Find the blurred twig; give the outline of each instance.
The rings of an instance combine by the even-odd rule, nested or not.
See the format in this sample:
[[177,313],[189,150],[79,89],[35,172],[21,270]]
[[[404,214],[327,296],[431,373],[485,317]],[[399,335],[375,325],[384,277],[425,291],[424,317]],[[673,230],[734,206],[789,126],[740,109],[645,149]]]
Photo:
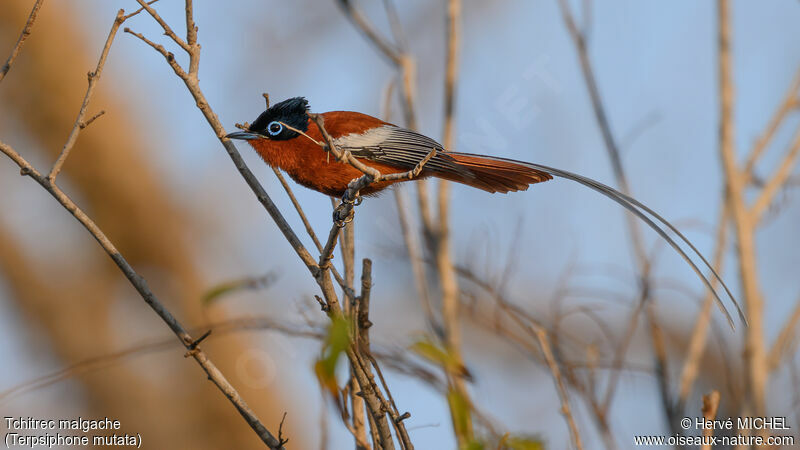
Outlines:
[[758,197],[750,208],[749,214],[753,217],[753,221],[757,224],[763,217],[764,213],[772,202],[775,196],[782,186],[787,182],[792,171],[800,155],[800,128],[798,128],[788,150],[782,159],[778,167],[763,187]]
[[[192,356],[206,373],[208,377],[234,405],[251,427],[270,448],[282,448],[282,442],[274,437],[261,423],[236,390],[197,345],[197,341],[189,334],[172,314],[163,305],[149,288],[145,280],[133,268],[91,218],[82,211],[55,183],[55,176],[65,160],[81,129],[80,125],[89,102],[94,84],[90,75],[89,86],[77,120],[60,156],[49,175],[45,175],[36,170],[32,165],[9,145],[0,141],[0,150],[15,162],[20,168],[22,176],[29,176],[47,191],[85,227],[98,242],[149,306],[154,310],[176,335],[188,351],[186,356]],[[99,77],[115,35],[121,24],[132,15],[125,16],[123,10],[118,10],[102,52],[95,73]]]
[[[623,193],[630,194],[630,189],[618,145],[614,137],[601,97],[588,52],[585,31],[578,28],[567,0],[557,0],[565,24],[577,52],[583,76],[591,101],[596,120],[601,132],[617,183]],[[614,358],[621,366],[637,327],[640,311],[651,308],[650,301],[651,282],[650,275],[651,265],[646,252],[640,227],[632,214],[625,214],[631,241],[639,272],[640,293],[637,306],[631,314],[628,326]],[[612,396],[619,381],[619,371],[614,371],[610,376],[602,406],[606,413],[610,407]],[[660,369],[660,377],[667,373],[666,361],[661,359],[658,352],[654,352],[655,366]],[[662,403],[669,412],[672,402],[667,396],[668,392],[662,388]],[[655,316],[649,312],[646,316],[649,321],[655,320]],[[651,322],[650,330],[657,329],[656,324]],[[658,337],[653,334],[653,342],[658,341]]]
[[782,101],[771,118],[766,128],[759,137],[750,151],[745,166],[745,174],[752,174],[756,164],[767,148],[778,130],[792,110],[797,109],[800,104],[800,68],[798,68],[794,78]]
[[581,450],[583,449],[582,441],[569,404],[569,397],[558,365],[555,360],[547,333],[544,329],[540,328],[536,330],[536,335],[543,354],[556,384],[559,397],[561,400],[561,411],[565,418],[569,428],[572,441],[576,449]]
[[[458,284],[454,266],[451,258],[449,220],[450,184],[442,179],[438,184],[438,220],[432,240],[435,261],[440,283],[442,311],[442,320],[444,331],[444,343],[449,354],[456,360],[457,366],[463,366],[461,330],[459,308]],[[454,152],[455,145],[454,122],[460,40],[461,0],[448,0],[446,16],[446,68],[444,80],[444,119],[443,142],[444,148]],[[467,410],[463,416],[463,426],[459,426],[454,422],[454,429],[459,447],[469,446],[473,438],[471,411]],[[468,405],[472,404],[463,373],[448,371],[448,380],[456,394]],[[451,417],[455,422],[457,415],[453,408],[453,402],[449,402],[451,409]]]
[[[233,144],[226,136],[224,128],[206,100],[198,80],[200,47],[196,40],[196,26],[193,21],[191,0],[186,0],[187,26],[187,37],[185,41],[178,37],[156,11],[145,4],[143,0],[137,0],[161,27],[166,35],[189,55],[188,71],[181,67],[171,52],[143,36],[126,28],[125,31],[135,36],[162,55],[178,77],[182,79],[201,111],[230,156],[238,170],[294,249],[316,281],[324,297],[317,299],[333,321],[343,319],[346,312],[340,304],[330,276],[330,260],[339,237],[339,231],[352,217],[359,191],[370,183],[416,177],[430,158],[436,153],[436,148],[413,169],[403,173],[382,175],[379,171],[365,165],[347,152],[339,150],[326,130],[322,116],[309,113],[309,118],[314,121],[324,139],[319,145],[334,155],[338,161],[348,163],[365,174],[350,183],[344,197],[334,213],[334,223],[326,243],[322,248],[319,260],[315,261],[286,221],[269,196],[248,168]],[[374,422],[381,447],[385,450],[394,448],[393,439],[386,415],[392,416],[392,411],[376,383],[370,369],[357,345],[352,340],[345,352],[370,414],[371,424]],[[404,448],[412,448],[403,423],[393,419],[393,425]],[[350,296],[349,291],[345,291],[345,300]]]
[[[720,392],[715,390],[710,393],[702,397],[702,412],[704,419],[708,422],[713,421],[716,417],[719,405],[720,397]],[[706,438],[713,436],[714,427],[703,427],[702,435]],[[711,450],[711,440],[707,438],[701,446],[701,450]]]
[[[677,411],[683,411],[698,373],[706,345],[709,327],[711,322],[711,312],[714,298],[712,292],[707,292],[702,302],[700,311],[695,322],[681,373],[676,407]],[[722,275],[724,257],[726,253],[728,237],[728,223],[730,214],[728,201],[724,200],[717,223],[717,231],[713,261],[714,270]],[[715,278],[712,282],[713,287],[717,284]]]
[[44,0],[36,0],[26,23],[21,33],[6,62],[0,70],[0,82],[6,76],[19,53],[24,43],[32,31],[33,26]]
[[770,350],[768,359],[769,365],[769,370],[773,371],[779,367],[782,359],[790,354],[789,350],[792,346],[792,342],[796,340],[797,331],[797,327],[800,322],[800,298],[798,298],[791,314],[786,321],[781,329]]
[[718,66],[720,109],[719,138],[719,150],[724,171],[725,184],[738,244],[738,253],[739,273],[749,325],[745,330],[745,357],[750,410],[750,414],[758,416],[766,413],[765,395],[767,368],[763,337],[763,304],[757,275],[754,234],[756,222],[749,212],[745,202],[745,176],[738,165],[735,151],[733,110],[734,106],[734,89],[732,77],[730,8],[728,0],[717,0],[718,24]]

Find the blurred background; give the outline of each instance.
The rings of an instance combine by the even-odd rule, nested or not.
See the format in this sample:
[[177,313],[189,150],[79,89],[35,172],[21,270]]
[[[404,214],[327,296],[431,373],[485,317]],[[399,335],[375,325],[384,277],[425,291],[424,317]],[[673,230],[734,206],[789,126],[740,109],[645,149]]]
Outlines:
[[[461,277],[462,356],[473,378],[468,387],[486,433],[535,436],[551,448],[572,448],[550,369],[494,311],[498,295],[553,331],[575,418],[585,448],[629,448],[634,434],[671,434],[670,407],[679,417],[700,415],[700,397],[715,388],[721,392],[720,416],[740,416],[751,392],[744,349],[748,331],[741,322],[734,333],[715,308],[694,381],[682,390],[688,350],[707,291],[688,266],[648,228],[643,241],[653,266],[646,309],[642,307],[638,268],[623,210],[602,196],[562,179],[520,193],[493,195],[458,185],[452,185],[451,248],[453,263],[489,289]],[[191,328],[243,317],[267,318],[292,330],[322,329],[326,321],[313,299],[318,287],[240,177],[185,88],[160,55],[130,35],[119,32],[89,111],[107,113],[82,133],[59,183],[90,214],[179,319]],[[0,162],[0,406],[3,416],[118,418],[127,432],[141,433],[145,448],[258,448],[261,444],[226,400],[211,385],[85,230],[44,191],[4,157]],[[571,2],[633,195],[677,225],[709,259],[714,255],[726,189],[719,140],[718,13],[715,2],[642,2]],[[556,0],[463,1],[455,118],[455,150],[503,156],[566,169],[617,186],[575,47]],[[397,70],[359,31],[334,1],[284,1],[196,2],[195,11],[202,48],[200,83],[210,104],[230,132],[236,122],[252,121],[264,108],[263,91],[275,101],[303,95],[314,111],[355,110],[404,124]],[[137,10],[136,1],[76,2],[53,0],[46,3],[18,60],[0,86],[0,136],[38,167],[48,168],[67,137],[116,10]],[[787,97],[794,98],[749,177],[744,199],[753,202],[795,144],[798,125],[796,79],[800,61],[800,3],[785,0],[770,2],[730,1],[734,99],[732,145],[739,161],[746,161]],[[323,399],[312,366],[320,351],[320,341],[266,328],[214,334],[203,347],[273,432],[285,413],[290,448],[349,448],[353,441],[331,404]],[[799,173],[792,167],[754,230],[755,266],[764,312],[761,339],[771,359],[765,393],[766,413],[786,417],[796,436],[800,409],[793,319],[800,295]],[[356,257],[374,260],[371,341],[386,353],[401,352],[430,331],[416,291],[392,193],[361,204],[356,213]],[[414,60],[415,108],[419,131],[442,140],[447,2],[408,0],[396,5],[407,54]],[[455,448],[446,398],[429,383],[391,368],[384,371],[399,409],[413,414],[405,422],[416,448]],[[242,155],[298,233],[304,228],[271,170],[243,143]],[[0,57],[12,48],[34,2],[11,1],[0,8]],[[317,233],[325,237],[330,226],[330,199],[297,186],[295,192]],[[723,279],[742,300],[736,225],[731,221],[722,247]],[[223,282],[266,274],[269,282],[204,303],[203,296]],[[354,2],[378,32],[391,39],[391,23],[383,2]],[[143,13],[124,24],[165,45],[169,44],[152,18]],[[176,30],[183,30],[183,2],[163,0],[153,5]],[[661,357],[652,340],[657,327],[665,345]],[[425,264],[435,293],[434,267]]]

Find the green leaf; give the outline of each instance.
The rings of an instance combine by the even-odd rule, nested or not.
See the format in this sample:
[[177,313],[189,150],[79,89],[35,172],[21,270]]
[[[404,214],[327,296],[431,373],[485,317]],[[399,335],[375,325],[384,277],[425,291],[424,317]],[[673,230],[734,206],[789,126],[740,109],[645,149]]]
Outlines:
[[483,450],[486,448],[483,442],[482,442],[478,440],[472,440],[464,445],[461,450]]
[[544,450],[544,445],[538,439],[521,436],[513,436],[506,433],[498,444],[498,448],[504,450]]
[[469,376],[465,367],[448,350],[443,348],[427,339],[422,339],[411,345],[410,349],[424,358],[444,368],[447,372],[463,376]]
[[[456,390],[452,388],[448,390],[447,399],[451,414],[454,428],[457,436],[465,436],[469,435],[471,427],[471,406],[468,400]],[[475,441],[468,443],[467,448],[471,448]]]
[[322,387],[336,399],[339,393],[338,383],[335,372],[337,363],[342,353],[347,349],[350,344],[351,325],[349,320],[342,317],[334,317],[330,326],[322,348],[321,354],[314,365],[314,371]]
[[270,272],[264,275],[256,277],[247,277],[239,279],[227,281],[216,285],[212,287],[203,294],[201,301],[203,306],[207,306],[225,296],[240,290],[253,290],[265,288],[271,284],[277,279],[277,274]]

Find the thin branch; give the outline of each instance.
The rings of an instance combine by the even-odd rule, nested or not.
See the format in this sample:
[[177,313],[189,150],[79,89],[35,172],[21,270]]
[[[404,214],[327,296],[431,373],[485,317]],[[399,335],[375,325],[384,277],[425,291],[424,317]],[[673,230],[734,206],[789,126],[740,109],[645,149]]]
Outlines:
[[[428,231],[428,235],[434,234],[435,238],[430,239],[440,283],[442,318],[445,347],[448,353],[455,361],[455,365],[445,366],[446,369],[463,366],[461,328],[459,313],[459,293],[458,282],[451,256],[449,222],[450,184],[443,179],[438,185],[437,205],[438,209],[438,223],[436,228]],[[446,33],[446,67],[444,79],[444,120],[443,139],[444,147],[453,152],[455,144],[455,110],[460,40],[461,0],[447,0],[445,25]],[[447,379],[452,388],[466,404],[473,404],[466,386],[465,373],[454,370],[448,370]],[[454,421],[453,426],[459,448],[468,446],[474,435],[471,413],[467,410],[463,426],[457,426]],[[451,402],[447,402],[451,409],[451,418],[455,421],[459,414],[453,409],[459,406]]]
[[[401,416],[381,370],[371,351],[369,332],[372,325],[369,316],[372,282],[372,261],[365,258],[362,263],[361,294],[356,301],[357,309],[356,321],[358,333],[356,343],[357,351],[368,359],[378,375],[382,387],[388,398],[388,402],[383,402],[383,408],[389,415],[398,438],[404,449],[409,450],[414,449],[403,421],[411,415],[407,412]],[[366,372],[371,376],[371,370],[366,366]]]
[[[714,389],[711,393],[703,396],[702,401],[702,412],[703,416],[708,423],[714,420],[717,414],[720,398],[720,392]],[[702,433],[703,437],[706,438],[701,446],[701,450],[711,450],[711,440],[709,439],[713,434],[714,427],[704,427]]]
[[[711,312],[714,301],[713,294],[707,291],[690,338],[685,360],[681,374],[676,408],[679,412],[683,410],[699,371],[701,360],[705,350],[708,333],[711,321]],[[723,274],[723,263],[727,247],[728,235],[728,225],[730,217],[729,201],[724,199],[717,223],[717,233],[712,267],[719,274]],[[716,280],[712,278],[712,286],[716,287]]]
[[411,226],[408,219],[409,215],[405,193],[402,189],[395,189],[394,194],[401,230],[414,277],[416,289],[422,306],[429,325],[431,329],[437,336],[441,337],[443,333],[442,327],[438,324],[433,309],[422,259],[419,248],[420,245],[417,239],[417,234],[412,231]]
[[188,351],[186,356],[192,356],[206,373],[208,377],[232,403],[266,445],[273,449],[283,448],[280,443],[264,426],[235,389],[201,349],[197,347],[196,342],[175,317],[164,306],[149,288],[144,278],[138,274],[91,218],[87,215],[56,185],[48,177],[41,174],[11,147],[0,141],[0,151],[8,156],[20,167],[22,175],[31,177],[48,192],[86,228],[97,241],[144,300],[169,327]]
[[0,81],[4,80],[3,79],[10,70],[12,65],[17,57],[24,43],[32,32],[33,26],[44,0],[37,0],[20,35],[7,60],[0,71]]
[[307,232],[313,241],[319,252],[322,251],[322,246],[304,212],[292,191],[288,183],[281,173],[279,169],[272,167],[274,173],[285,190],[302,221]]
[[97,113],[90,118],[81,122],[79,125],[80,129],[82,130],[86,128],[90,125],[96,120],[105,114],[105,110],[101,110],[101,111]]
[[769,178],[760,194],[750,209],[749,214],[753,217],[753,221],[757,223],[761,220],[765,212],[777,193],[789,178],[800,154],[800,128],[798,128],[793,141],[789,149],[772,176]]
[[[193,0],[186,0],[185,17],[187,32],[186,39],[187,45],[192,51],[188,51],[190,60],[188,73],[191,78],[197,79],[199,70],[200,46],[197,42],[197,36],[198,28],[194,21],[193,14]],[[269,100],[267,96],[267,104]]]
[[355,0],[338,0],[337,2],[343,10],[345,14],[365,36],[371,42],[379,49],[380,53],[396,66],[401,64],[402,61],[401,54],[396,47],[378,33],[367,20],[359,9],[353,4]]
[[769,145],[778,129],[790,112],[798,107],[798,103],[800,92],[800,68],[798,68],[792,83],[787,91],[781,104],[776,110],[763,134],[758,138],[748,156],[744,171],[747,174],[752,173],[758,160]]
[[74,124],[63,147],[48,176],[51,183],[55,183],[57,177],[77,140],[79,133],[98,117],[104,113],[102,112],[89,119],[88,121],[84,121],[93,92],[100,77],[112,44],[120,26],[129,16],[125,16],[124,10],[120,9],[117,14],[100,55],[97,65],[94,71],[88,73],[88,86],[83,101]]
[[[281,173],[279,169],[272,167],[272,169],[291,201],[303,223],[306,230],[319,252],[322,252],[323,248],[315,232],[303,210],[286,179]],[[335,266],[331,266],[331,272],[339,285],[343,288],[346,288],[345,281],[339,273]]]
[[[126,20],[141,13],[144,9],[145,8],[141,7],[139,9],[125,16],[124,15],[124,20]],[[151,5],[157,2],[159,0],[152,0],[147,2],[147,5]]]
[[[317,298],[323,308],[331,318],[343,317],[343,311],[331,280],[328,262],[335,247],[339,229],[351,215],[359,190],[374,181],[382,179],[379,171],[365,165],[349,154],[338,150],[324,127],[322,117],[316,114],[309,114],[310,118],[315,121],[327,145],[327,150],[334,154],[337,160],[345,162],[360,170],[364,175],[350,183],[341,204],[334,213],[334,224],[327,242],[317,263],[305,248],[266,192],[251,172],[230,140],[225,137],[226,133],[218,118],[209,105],[199,85],[195,67],[191,63],[199,57],[200,49],[199,44],[189,46],[178,39],[173,38],[190,56],[190,69],[188,73],[180,67],[173,55],[162,46],[150,41],[140,34],[126,30],[162,54],[177,76],[182,79],[197,105],[225,148],[238,170],[299,256],[315,279],[325,299]],[[351,345],[346,352],[354,375],[357,380],[370,414],[371,424],[374,420],[383,450],[394,449],[391,432],[386,419],[385,399],[372,378],[367,365],[356,350]],[[164,21],[152,8],[144,7],[169,35],[171,31]],[[190,0],[187,4],[187,27],[191,22],[190,14],[191,6]],[[435,154],[434,148],[431,155],[426,160]]]
[[[585,36],[578,27],[568,4],[566,0],[558,0],[564,22],[576,48],[584,79],[591,101],[596,119],[601,132],[617,183],[623,193],[629,194],[630,190],[618,145],[615,139],[604,107],[601,99],[599,89],[589,55]],[[625,214],[631,236],[635,254],[640,267],[645,267],[648,263],[640,228],[632,214]]]
[[[263,187],[246,164],[233,143],[225,137],[227,133],[216,115],[208,104],[197,80],[190,77],[180,66],[175,59],[173,54],[167,51],[164,47],[149,40],[142,35],[127,28],[124,31],[137,37],[159,53],[164,57],[177,76],[183,80],[194,100],[225,149],[237,169],[262,205],[270,215],[289,243],[315,278],[319,275],[320,270],[317,263],[298,238]],[[199,52],[199,47],[194,47],[193,51]]]
[[[188,44],[175,33],[158,13],[148,3],[143,0],[136,0],[142,8],[146,10],[151,17],[161,26],[167,36],[183,49],[186,53],[191,55],[196,50]],[[186,4],[187,24],[188,22],[189,16],[192,12],[192,4],[191,0],[187,0]],[[194,36],[196,40],[196,34]]]
[[579,450],[583,450],[583,444],[578,429],[570,408],[568,394],[558,365],[554,357],[547,333],[543,328],[536,329],[536,336],[545,359],[553,377],[561,403],[561,411],[567,422],[574,447]]
[[763,314],[764,303],[761,296],[756,265],[755,242],[754,232],[756,223],[747,208],[744,190],[745,175],[737,164],[734,137],[734,86],[732,77],[730,8],[728,0],[717,0],[718,26],[718,66],[720,110],[719,137],[719,147],[725,179],[725,184],[737,238],[739,273],[749,325],[745,330],[745,358],[749,413],[756,416],[765,414],[766,408],[765,392],[767,379],[767,369],[764,345]]
[[782,360],[787,354],[792,342],[796,337],[797,327],[800,322],[800,298],[798,298],[792,313],[783,326],[771,348],[768,359],[770,372],[776,370],[779,366]]

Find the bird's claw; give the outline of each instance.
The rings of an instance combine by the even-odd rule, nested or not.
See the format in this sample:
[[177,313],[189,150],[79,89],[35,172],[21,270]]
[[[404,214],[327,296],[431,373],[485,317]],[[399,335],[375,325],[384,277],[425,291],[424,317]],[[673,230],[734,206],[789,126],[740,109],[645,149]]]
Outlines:
[[354,211],[351,206],[348,208],[338,208],[334,211],[333,215],[333,219],[336,226],[340,228],[344,228],[347,224],[353,221],[354,217]]
[[354,197],[355,198],[350,198],[350,194],[346,191],[342,198],[342,203],[347,204],[354,206],[359,206],[362,202],[362,198],[357,192]]

